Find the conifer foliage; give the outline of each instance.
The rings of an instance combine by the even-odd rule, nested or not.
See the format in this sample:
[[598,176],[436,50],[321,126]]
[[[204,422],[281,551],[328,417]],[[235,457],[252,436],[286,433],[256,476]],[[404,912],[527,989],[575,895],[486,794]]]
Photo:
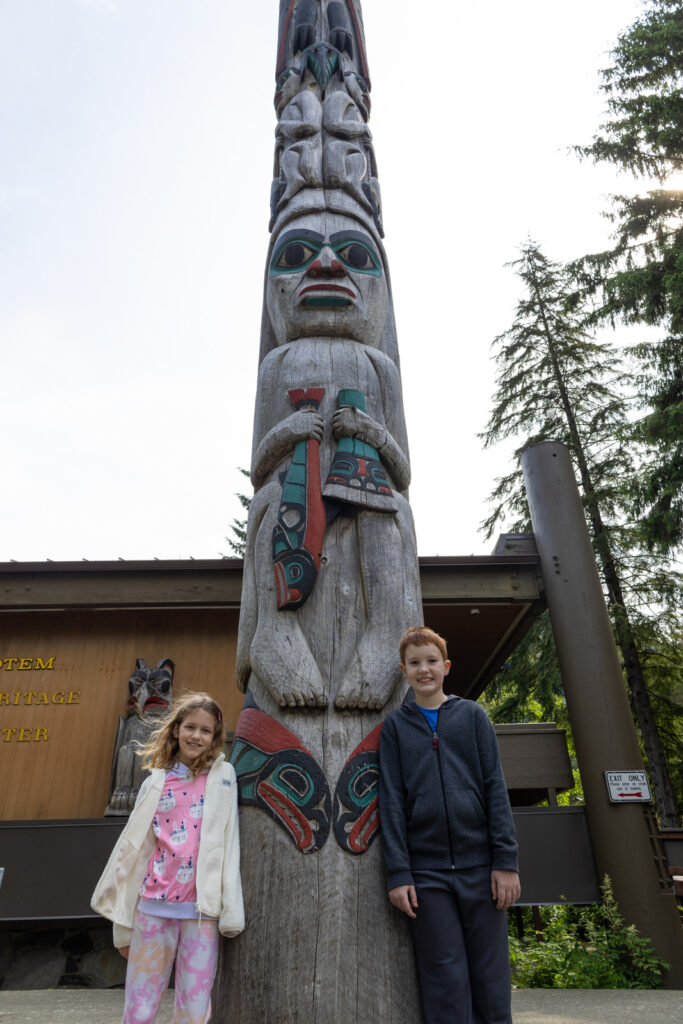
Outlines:
[[614,245],[606,251],[585,256],[570,266],[575,282],[575,294],[592,294],[597,301],[592,320],[649,325],[663,332],[657,340],[642,339],[633,351],[640,363],[639,391],[644,411],[635,435],[646,451],[632,490],[647,545],[653,550],[674,551],[683,541],[683,190],[666,185],[670,178],[683,172],[683,4],[678,0],[647,0],[642,16],[619,37],[611,55],[611,64],[600,72],[607,103],[607,119],[589,145],[574,147],[579,154],[596,162],[607,162],[638,178],[655,180],[663,187],[632,196],[615,194],[608,217],[614,225]]
[[[567,294],[572,284],[565,269],[544,256],[538,244],[529,240],[522,248],[520,258],[510,264],[525,285],[525,296],[519,301],[513,326],[493,341],[497,372],[494,405],[483,439],[486,447],[509,438],[522,438],[515,452],[515,466],[511,473],[500,480],[491,496],[495,507],[484,525],[488,537],[504,514],[517,516],[512,531],[530,528],[519,460],[526,447],[550,439],[566,443],[587,484],[591,476],[588,497],[613,510],[621,479],[632,471],[631,459],[619,441],[625,427],[627,411],[621,387],[624,379],[612,346],[596,342],[586,330],[581,308],[567,309]],[[599,481],[600,492],[594,492],[592,480]]]
[[[241,507],[247,515],[242,519],[234,517],[229,527],[233,535],[224,537],[230,548],[232,555],[239,558],[244,558],[246,546],[246,536],[248,517],[248,513],[252,498],[253,497],[236,491],[235,495]],[[242,467],[238,467],[239,472],[248,479],[250,479],[250,472]],[[231,557],[225,555],[221,557]]]
[[521,453],[529,446],[549,439],[567,444],[578,476],[588,523],[633,706],[646,754],[662,823],[675,828],[681,817],[651,700],[638,641],[638,627],[645,617],[648,602],[674,599],[675,582],[670,572],[660,571],[655,559],[643,557],[625,511],[623,481],[633,475],[631,449],[622,442],[629,431],[625,381],[614,348],[592,338],[585,328],[584,311],[576,304],[568,310],[566,298],[570,283],[566,269],[546,258],[536,243],[528,241],[513,265],[526,288],[511,327],[494,340],[497,384],[493,410],[482,438],[487,446],[511,437],[522,440],[515,452],[513,470],[498,483],[491,497],[495,508],[484,525],[490,536],[503,514],[517,515],[513,530],[530,528],[521,472]]

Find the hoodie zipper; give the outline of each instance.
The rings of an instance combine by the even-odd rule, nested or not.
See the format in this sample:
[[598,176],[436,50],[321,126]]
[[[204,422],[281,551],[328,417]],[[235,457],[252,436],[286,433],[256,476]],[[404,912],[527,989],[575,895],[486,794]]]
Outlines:
[[438,728],[438,721],[440,713],[440,707],[437,711],[437,721],[436,726],[433,730],[433,748],[436,752],[444,811],[446,823],[451,864],[451,869],[455,870],[454,857],[454,852],[450,821],[446,798],[446,790],[437,732]]

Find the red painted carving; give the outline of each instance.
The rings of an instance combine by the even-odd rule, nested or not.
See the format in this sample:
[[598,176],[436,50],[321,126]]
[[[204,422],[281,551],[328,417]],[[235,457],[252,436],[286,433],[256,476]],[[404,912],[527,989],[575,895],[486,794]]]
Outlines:
[[355,853],[361,854],[366,852],[375,833],[379,829],[378,797],[375,797],[364,811],[359,819],[353,826],[348,837],[348,843]]
[[[306,442],[307,456],[306,487],[306,527],[303,546],[313,557],[317,568],[319,568],[326,522],[326,518],[321,486],[319,442],[315,439],[310,439]],[[302,405],[309,403],[317,409],[325,393],[325,388],[311,388],[307,389],[290,389],[288,394],[296,410]]]
[[291,800],[286,797],[281,790],[275,788],[266,781],[258,784],[257,789],[260,796],[271,808],[290,833],[298,849],[302,851],[309,851],[313,845],[313,831],[308,821],[304,815]]
[[379,747],[379,739],[383,723],[379,723],[361,742],[355,749],[347,760],[347,764],[354,756],[367,751],[377,752]]
[[295,6],[296,0],[290,0],[290,4],[285,18],[280,37],[276,65],[276,80],[283,70],[283,65],[284,49],[286,41],[289,24]]
[[235,738],[243,739],[266,753],[273,753],[283,749],[298,749],[310,754],[306,747],[296,735],[269,715],[254,708],[244,708],[241,712],[236,725]]

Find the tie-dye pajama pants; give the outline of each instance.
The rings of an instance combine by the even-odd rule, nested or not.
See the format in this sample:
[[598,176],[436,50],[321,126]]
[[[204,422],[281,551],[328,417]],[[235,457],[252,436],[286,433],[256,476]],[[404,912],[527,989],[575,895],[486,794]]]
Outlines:
[[217,920],[178,919],[149,916],[138,910],[135,917],[126,976],[124,1013],[122,1024],[153,1024],[163,994],[167,989],[174,961],[176,969],[173,1024],[207,1024],[211,1011],[210,996],[217,964],[218,944]]

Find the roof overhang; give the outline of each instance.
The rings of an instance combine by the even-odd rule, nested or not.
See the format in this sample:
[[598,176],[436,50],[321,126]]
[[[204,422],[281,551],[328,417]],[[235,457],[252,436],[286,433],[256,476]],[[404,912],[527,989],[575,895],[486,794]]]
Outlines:
[[[520,554],[495,554],[491,556],[443,557],[423,557],[419,559],[425,623],[445,637],[453,664],[448,681],[450,692],[476,699],[545,607],[539,561],[536,552]],[[154,560],[144,561],[20,562],[0,563],[0,613],[84,610],[240,607],[243,562],[239,559],[193,560]]]

